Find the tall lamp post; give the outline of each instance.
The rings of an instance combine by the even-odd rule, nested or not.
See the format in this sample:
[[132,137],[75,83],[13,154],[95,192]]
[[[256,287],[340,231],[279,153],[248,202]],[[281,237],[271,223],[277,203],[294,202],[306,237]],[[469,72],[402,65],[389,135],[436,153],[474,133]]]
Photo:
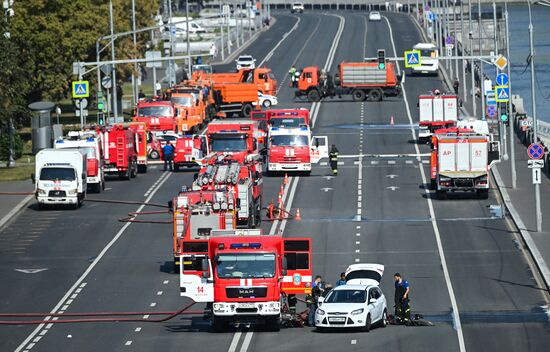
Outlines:
[[[8,123],[9,145],[9,155],[7,165],[7,167],[15,167],[14,152],[14,132],[13,119],[11,115]],[[10,18],[14,16],[14,12],[13,7],[14,0],[3,0],[3,8],[6,21],[6,32],[2,34],[9,40],[11,36],[9,25],[10,25]]]
[[[538,126],[536,102],[535,79],[535,58],[534,41],[531,6],[531,3],[550,7],[550,1],[545,0],[537,1],[527,0],[529,19],[529,34],[530,56],[531,89],[532,112],[533,116],[533,132],[534,142],[538,143]],[[542,218],[540,194],[540,184],[535,184],[535,198],[536,224],[537,232],[542,232]]]

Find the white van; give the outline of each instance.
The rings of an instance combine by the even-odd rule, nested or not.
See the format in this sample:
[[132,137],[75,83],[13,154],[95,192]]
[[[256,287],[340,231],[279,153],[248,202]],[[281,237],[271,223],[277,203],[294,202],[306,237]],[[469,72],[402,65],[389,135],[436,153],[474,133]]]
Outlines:
[[86,151],[82,148],[74,149],[45,149],[37,153],[35,160],[35,173],[32,178],[35,184],[35,195],[40,209],[47,205],[53,205],[57,204],[70,205],[77,209],[82,203],[86,195],[87,179],[87,158]]
[[421,60],[421,65],[412,68],[412,73],[438,75],[439,62],[438,57],[439,55],[437,46],[433,44],[429,43],[417,43],[412,49],[420,51]]

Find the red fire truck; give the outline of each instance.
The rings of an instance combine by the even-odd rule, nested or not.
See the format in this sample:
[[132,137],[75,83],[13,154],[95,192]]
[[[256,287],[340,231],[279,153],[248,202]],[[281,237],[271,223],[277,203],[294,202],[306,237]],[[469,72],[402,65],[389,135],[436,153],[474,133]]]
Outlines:
[[115,175],[128,180],[137,176],[138,170],[138,138],[133,130],[120,124],[116,124],[102,131],[104,147],[103,145],[105,164],[105,174]]
[[232,119],[230,120],[219,120],[211,122],[208,126],[207,131],[208,143],[210,152],[217,153],[231,154],[236,161],[244,162],[247,157],[259,154],[258,145],[258,139],[263,139],[265,133],[262,129],[259,122],[245,119]]
[[210,239],[205,241],[192,252],[184,251],[180,259],[183,265],[180,271],[180,295],[198,302],[204,302],[212,307],[212,324],[214,331],[221,331],[229,324],[263,324],[275,331],[280,330],[281,300],[285,294],[311,294],[312,274],[311,238],[284,238],[279,235],[262,235],[260,230],[213,230],[210,235]]
[[150,131],[173,131],[178,132],[177,119],[177,112],[173,105],[170,101],[156,100],[146,100],[138,102],[136,108],[135,115],[133,119],[134,122],[145,122]]
[[274,127],[299,127],[305,125],[309,126],[310,122],[310,114],[308,109],[304,108],[299,108],[295,109],[288,109],[266,110],[254,110],[251,114],[251,120],[263,121]]
[[254,158],[247,157],[245,162],[233,158],[233,155],[219,153],[211,156],[203,161],[203,165],[193,185],[193,189],[212,190],[229,190],[235,193],[237,197],[236,203],[238,211],[237,216],[237,225],[246,228],[254,228],[260,224],[261,220],[262,198],[263,191],[262,164],[258,157]]
[[194,167],[199,166],[201,161],[209,152],[207,139],[205,135],[185,135],[177,138],[175,145],[175,151],[173,161],[175,171],[178,171],[180,167]]
[[128,124],[128,128],[135,132],[136,137],[137,155],[138,171],[141,173],[147,173],[147,160],[149,147],[147,125],[143,122],[133,122]]
[[180,267],[180,256],[187,252],[193,253],[199,249],[206,250],[207,247],[204,241],[209,239],[212,230],[236,229],[236,202],[235,193],[226,191],[208,191],[183,189],[172,202],[171,207],[173,210],[173,245],[174,265],[176,269]]

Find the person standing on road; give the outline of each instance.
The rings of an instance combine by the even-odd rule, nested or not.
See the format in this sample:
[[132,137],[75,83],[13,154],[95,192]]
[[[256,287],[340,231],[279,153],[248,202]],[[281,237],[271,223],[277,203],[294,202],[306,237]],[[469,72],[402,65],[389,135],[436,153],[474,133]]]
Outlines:
[[332,170],[333,175],[336,176],[338,175],[338,155],[339,151],[338,150],[334,144],[332,144],[332,145],[329,156],[330,166]]
[[165,146],[162,149],[163,153],[164,165],[164,171],[167,171],[168,166],[171,172],[172,170],[173,172],[173,160],[174,152],[175,148],[172,146],[171,142],[167,142]]
[[316,276],[314,281],[312,284],[312,292],[309,299],[307,300],[309,309],[308,316],[308,325],[312,327],[315,326],[315,312],[317,308],[318,304],[318,300],[321,295],[322,291],[321,285],[322,277],[320,276]]
[[290,78],[291,82],[291,87],[295,88],[296,86],[297,80],[296,82],[295,76],[296,70],[297,72],[295,65],[293,65],[290,69],[288,73],[289,73]]
[[456,96],[457,95],[459,94],[459,87],[460,83],[457,77],[455,77],[453,84],[453,88]]
[[341,285],[345,285],[346,283],[345,276],[345,272],[342,272],[340,275],[340,279],[336,282],[335,287],[337,287]]
[[407,280],[403,280],[403,279],[399,273],[394,273],[395,285],[395,295],[394,299],[395,307],[395,316],[399,319],[401,323],[410,324],[410,307],[409,303],[410,299],[409,296],[410,290],[410,286]]

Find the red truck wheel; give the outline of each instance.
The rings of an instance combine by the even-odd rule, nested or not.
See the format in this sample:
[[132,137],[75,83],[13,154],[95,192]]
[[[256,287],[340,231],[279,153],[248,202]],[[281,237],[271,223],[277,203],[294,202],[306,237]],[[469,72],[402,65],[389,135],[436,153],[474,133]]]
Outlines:
[[310,90],[307,95],[309,100],[313,102],[319,102],[321,99],[319,92],[315,89],[311,90]]

